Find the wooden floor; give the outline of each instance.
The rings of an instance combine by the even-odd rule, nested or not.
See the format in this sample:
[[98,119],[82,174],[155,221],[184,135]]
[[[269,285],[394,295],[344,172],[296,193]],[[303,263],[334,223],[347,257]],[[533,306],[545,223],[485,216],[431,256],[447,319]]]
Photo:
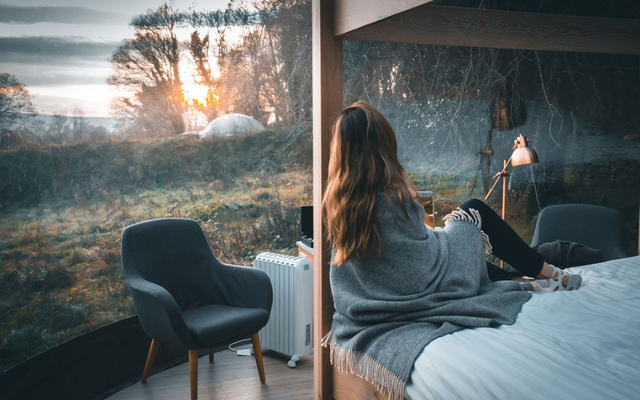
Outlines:
[[[266,350],[263,355],[266,378],[266,384],[260,384],[257,367],[253,356],[238,356],[229,349],[215,353],[214,363],[210,364],[207,356],[198,359],[198,399],[239,399],[247,400],[260,399],[264,400],[289,399],[311,400],[313,396],[313,355],[303,357],[297,364],[296,368],[289,368],[287,364],[288,358]],[[109,397],[108,400],[169,400],[190,399],[189,364],[185,363],[150,376],[145,384],[138,382]]]

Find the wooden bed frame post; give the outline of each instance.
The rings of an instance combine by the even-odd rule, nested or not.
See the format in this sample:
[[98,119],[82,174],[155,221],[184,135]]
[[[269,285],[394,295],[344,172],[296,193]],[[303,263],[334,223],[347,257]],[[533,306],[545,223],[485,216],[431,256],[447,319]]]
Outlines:
[[327,240],[326,228],[323,222],[321,205],[326,183],[330,146],[332,124],[342,111],[343,105],[343,56],[342,39],[333,37],[334,2],[330,0],[313,0],[312,6],[313,76],[313,159],[314,253],[314,308],[313,312],[314,382],[314,400],[332,399],[332,370],[329,360],[329,351],[321,346],[321,340],[330,330],[334,308],[329,281],[330,244]]

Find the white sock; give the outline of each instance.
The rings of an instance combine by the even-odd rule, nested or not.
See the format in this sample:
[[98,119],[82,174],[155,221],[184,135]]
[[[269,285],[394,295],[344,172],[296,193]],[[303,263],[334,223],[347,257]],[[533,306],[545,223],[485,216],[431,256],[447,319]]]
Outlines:
[[569,274],[558,268],[553,265],[549,264],[553,269],[553,271],[550,278],[546,279],[538,279],[534,281],[536,283],[546,292],[564,291],[565,290],[569,291],[578,289],[581,285],[582,281],[582,276],[575,274]]

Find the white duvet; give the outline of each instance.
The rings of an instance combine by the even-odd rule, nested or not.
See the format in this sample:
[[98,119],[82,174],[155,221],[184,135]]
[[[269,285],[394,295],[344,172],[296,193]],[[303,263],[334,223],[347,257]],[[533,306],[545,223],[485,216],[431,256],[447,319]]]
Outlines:
[[427,346],[416,361],[406,393],[407,399],[582,399],[640,399],[640,256],[566,270],[583,276],[583,285],[578,291],[536,294],[525,304],[514,325],[495,328],[466,329],[437,339]]

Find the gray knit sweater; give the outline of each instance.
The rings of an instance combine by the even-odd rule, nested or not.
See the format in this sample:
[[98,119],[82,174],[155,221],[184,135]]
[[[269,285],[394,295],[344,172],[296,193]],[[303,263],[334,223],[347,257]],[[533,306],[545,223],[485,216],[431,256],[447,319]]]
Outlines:
[[471,216],[459,211],[443,228],[429,229],[424,224],[424,210],[417,202],[415,210],[407,200],[408,219],[399,203],[391,207],[385,196],[380,194],[378,198],[378,224],[382,245],[381,255],[375,253],[363,259],[352,259],[340,266],[331,265],[330,278],[335,308],[332,329],[323,340],[323,345],[330,348],[332,364],[341,371],[351,373],[364,378],[393,400],[402,399],[414,362],[426,345],[438,337],[466,328],[495,326],[514,323],[521,306],[531,297],[516,281],[491,282],[487,274],[482,234],[477,226],[479,215]]

